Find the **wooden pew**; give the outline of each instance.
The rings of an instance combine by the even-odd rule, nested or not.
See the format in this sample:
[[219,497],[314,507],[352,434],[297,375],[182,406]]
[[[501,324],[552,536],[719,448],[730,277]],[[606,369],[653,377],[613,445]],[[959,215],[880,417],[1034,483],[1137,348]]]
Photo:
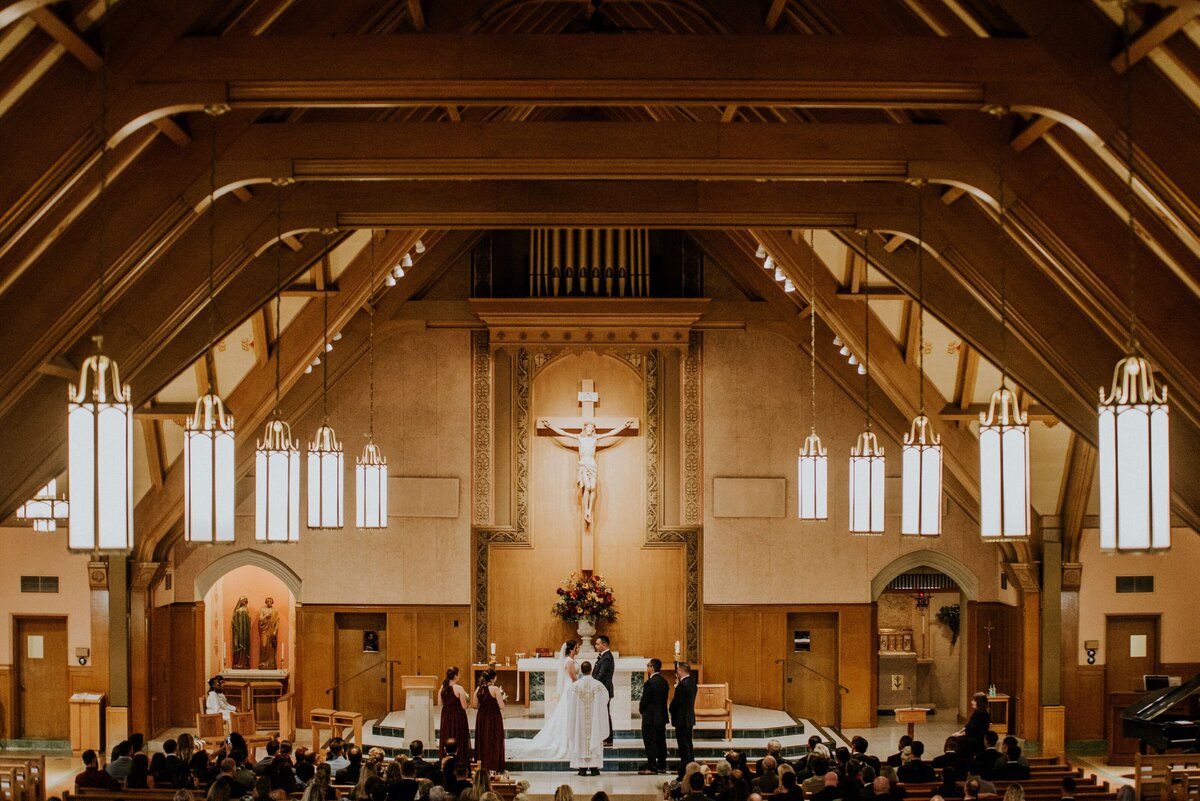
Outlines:
[[26,801],[45,801],[46,795],[45,755],[35,757],[22,757],[0,756],[0,768],[12,768],[16,770],[26,789]]
[[1200,754],[1174,754],[1152,755],[1134,754],[1134,781],[1135,793],[1138,801],[1160,801],[1163,797],[1168,775],[1171,770],[1200,769]]

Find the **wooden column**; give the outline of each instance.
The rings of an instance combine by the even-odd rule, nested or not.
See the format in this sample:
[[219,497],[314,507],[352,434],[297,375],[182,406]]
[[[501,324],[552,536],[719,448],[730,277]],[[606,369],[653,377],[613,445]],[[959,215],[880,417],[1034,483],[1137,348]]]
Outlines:
[[1028,563],[1010,563],[1009,568],[1016,581],[1021,595],[1021,603],[1019,608],[1020,652],[1020,661],[1016,685],[1017,707],[1014,722],[1016,733],[1024,739],[1040,740],[1041,706],[1041,612],[1042,591],[1038,581],[1038,564]]
[[150,714],[149,615],[152,604],[151,585],[161,566],[155,562],[132,562],[129,585],[129,659],[128,666],[129,688],[129,718],[131,731],[150,733],[151,718]]

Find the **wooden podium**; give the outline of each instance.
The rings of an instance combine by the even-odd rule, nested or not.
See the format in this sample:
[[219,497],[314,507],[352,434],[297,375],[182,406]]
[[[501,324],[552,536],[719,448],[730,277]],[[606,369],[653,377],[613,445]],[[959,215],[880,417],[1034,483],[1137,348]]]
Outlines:
[[915,736],[915,724],[920,723],[925,723],[927,719],[928,709],[924,708],[908,707],[910,708],[899,708],[895,709],[896,722],[907,724],[907,734],[910,738]]
[[434,741],[434,696],[440,684],[436,676],[414,675],[401,676],[401,688],[405,693],[405,721],[404,725],[405,739],[410,742],[415,739],[420,739],[428,748]]

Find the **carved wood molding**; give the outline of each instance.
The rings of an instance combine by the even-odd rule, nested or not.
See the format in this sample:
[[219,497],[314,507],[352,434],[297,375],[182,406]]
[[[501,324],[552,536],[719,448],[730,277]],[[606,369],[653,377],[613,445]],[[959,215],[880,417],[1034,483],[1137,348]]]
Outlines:
[[472,431],[473,453],[472,490],[473,504],[472,521],[474,525],[487,525],[492,520],[493,478],[492,464],[493,456],[492,431],[492,364],[486,331],[472,331],[471,338],[472,377]]
[[92,591],[103,591],[108,589],[108,563],[106,560],[98,559],[88,562],[88,568],[89,586]]

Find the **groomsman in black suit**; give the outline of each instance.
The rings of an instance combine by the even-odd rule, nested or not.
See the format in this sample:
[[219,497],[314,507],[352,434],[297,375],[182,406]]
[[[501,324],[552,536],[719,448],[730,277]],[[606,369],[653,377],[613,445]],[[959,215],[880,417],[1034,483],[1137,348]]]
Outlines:
[[668,702],[669,688],[667,683],[660,673],[662,665],[661,659],[649,659],[648,668],[651,675],[645,681],[639,706],[642,722],[642,736],[647,758],[647,766],[638,772],[642,775],[661,774],[666,772],[666,726],[668,718]]
[[592,678],[601,683],[608,690],[609,700],[609,737],[604,742],[604,746],[611,746],[613,742],[613,733],[611,715],[611,700],[614,692],[613,679],[615,672],[615,661],[610,649],[609,638],[605,635],[601,635],[596,638],[596,648],[599,654],[593,667]]
[[683,775],[687,764],[693,760],[693,729],[695,725],[695,716],[696,684],[690,673],[690,664],[686,662],[676,662],[675,668],[678,679],[669,709],[671,722],[674,727],[680,764],[679,769],[679,776]]

